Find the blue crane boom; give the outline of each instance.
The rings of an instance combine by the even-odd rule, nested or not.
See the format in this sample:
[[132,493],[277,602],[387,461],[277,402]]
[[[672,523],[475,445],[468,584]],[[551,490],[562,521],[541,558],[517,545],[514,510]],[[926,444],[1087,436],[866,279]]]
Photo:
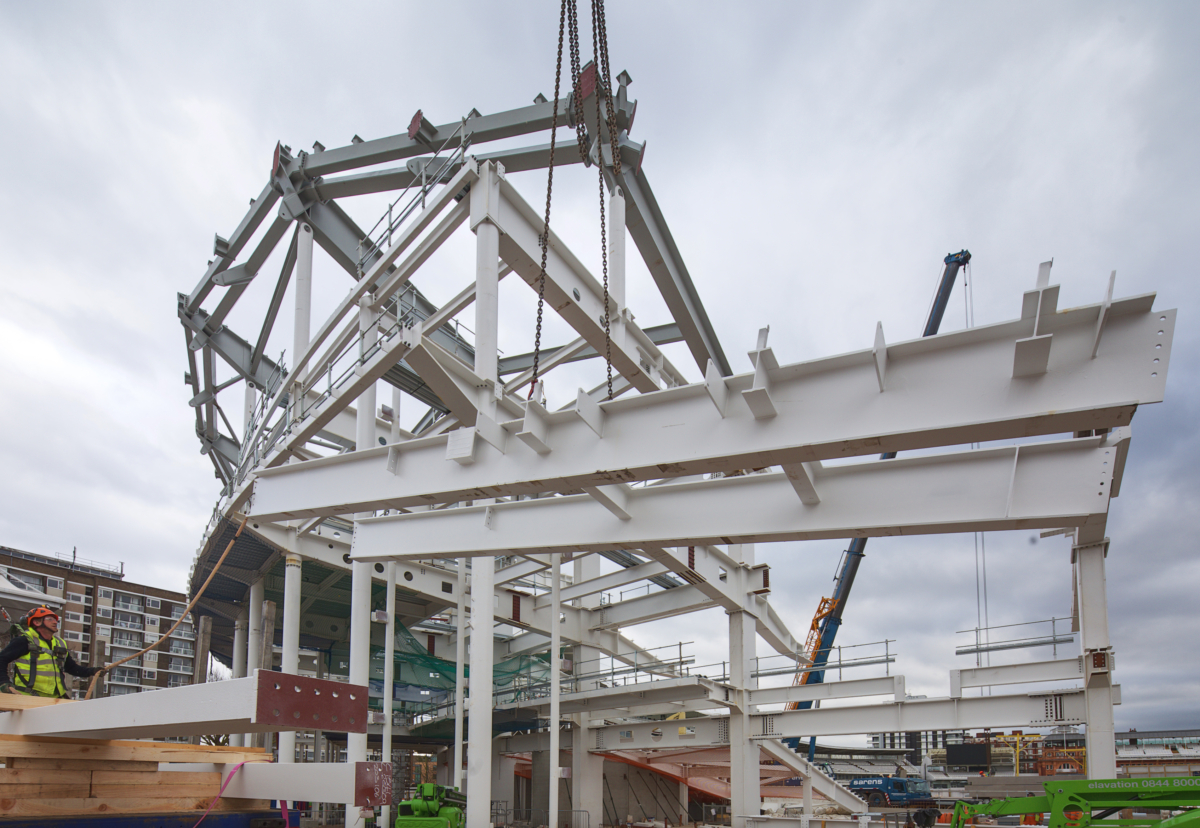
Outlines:
[[[813,664],[808,670],[797,674],[796,684],[822,683],[828,661],[858,569],[865,554],[867,538],[854,538],[846,551],[835,579],[835,589],[831,599],[823,599],[814,619],[807,653]],[[970,261],[971,253],[965,250],[947,255],[944,260],[945,266],[922,336],[926,337],[936,335],[943,319],[959,270]],[[789,703],[789,709],[811,709],[812,701]],[[814,761],[816,742],[810,737],[808,755],[809,761]],[[881,459],[890,459],[896,456],[895,451],[881,454]],[[793,750],[798,746],[799,740],[788,741]]]

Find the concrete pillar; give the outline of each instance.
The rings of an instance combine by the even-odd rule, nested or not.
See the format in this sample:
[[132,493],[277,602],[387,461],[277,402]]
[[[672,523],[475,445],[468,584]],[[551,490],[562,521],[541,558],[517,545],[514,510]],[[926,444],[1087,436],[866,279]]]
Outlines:
[[1114,736],[1113,693],[1112,671],[1113,657],[1108,623],[1105,561],[1109,545],[1107,539],[1096,543],[1077,545],[1072,550],[1077,598],[1079,606],[1080,633],[1086,679],[1085,686],[1085,700],[1087,708],[1086,740],[1088,777],[1092,779],[1111,779],[1117,776]]
[[[259,668],[262,656],[263,618],[264,586],[263,580],[259,580],[250,586],[249,594],[246,675],[253,676],[255,670]],[[246,734],[243,742],[246,746],[254,744],[253,734]]]
[[[505,809],[511,809],[515,807],[515,775],[516,759],[511,757],[498,755],[493,758],[492,800],[505,802]],[[599,828],[598,824],[593,828]]]
[[731,763],[730,798],[733,828],[746,828],[746,817],[757,817],[761,809],[761,795],[759,770],[760,762],[758,745],[750,739],[750,705],[744,701],[743,691],[756,687],[756,680],[752,678],[755,661],[756,635],[754,617],[747,612],[729,613],[730,682],[738,691],[738,707],[730,710],[730,759]]
[[[232,678],[242,678],[246,676],[247,655],[248,615],[244,610],[242,614],[235,622],[233,643],[232,670]],[[244,746],[245,742],[244,734],[230,734],[230,746]]]
[[[299,643],[302,565],[300,556],[290,552],[286,557],[285,562],[281,672],[294,675],[299,672]],[[294,763],[296,731],[285,731],[278,734],[279,763]],[[297,542],[295,527],[289,529],[289,537],[294,549]]]
[[690,798],[688,785],[686,781],[681,781],[679,784],[679,799],[681,816],[680,819],[680,824],[685,824],[690,822],[689,809]]
[[467,754],[466,791],[467,795],[466,828],[490,828],[491,766],[493,678],[494,558],[489,555],[473,558],[471,592],[470,701],[468,728],[468,743],[471,747]]

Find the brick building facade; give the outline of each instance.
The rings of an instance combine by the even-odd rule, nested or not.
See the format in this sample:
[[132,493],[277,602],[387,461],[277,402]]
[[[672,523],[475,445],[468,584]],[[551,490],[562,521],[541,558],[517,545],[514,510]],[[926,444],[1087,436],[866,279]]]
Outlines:
[[[64,601],[59,634],[79,664],[89,666],[108,665],[138,651],[152,641],[159,641],[153,649],[139,658],[106,673],[95,695],[121,695],[190,684],[205,677],[197,676],[196,635],[190,614],[170,636],[164,636],[176,619],[182,618],[188,601],[184,594],[125,581],[123,569],[97,562],[52,557],[0,546],[0,569],[12,580]],[[86,693],[86,681],[75,681],[77,698]]]

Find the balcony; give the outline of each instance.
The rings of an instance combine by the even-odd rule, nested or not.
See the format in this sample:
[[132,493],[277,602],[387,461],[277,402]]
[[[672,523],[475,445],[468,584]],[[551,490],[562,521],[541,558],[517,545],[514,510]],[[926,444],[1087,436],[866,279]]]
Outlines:
[[113,626],[126,629],[131,629],[140,631],[144,629],[144,625],[139,622],[127,620],[114,620]]
[[187,640],[195,640],[195,636],[194,631],[190,630],[178,629],[170,634],[170,637],[175,638],[181,638]]
[[125,676],[111,675],[106,680],[111,684],[138,685],[140,684],[140,678],[133,676]]
[[144,610],[141,604],[119,598],[114,599],[113,606],[117,609],[141,614]]
[[173,645],[168,650],[169,654],[183,657],[194,658],[195,654],[194,649],[175,645]]
[[116,638],[111,642],[111,646],[116,647],[124,647],[135,651],[142,649],[143,645],[140,641],[126,638]]
[[191,684],[190,678],[182,676],[173,675],[168,677],[168,688],[171,688],[187,686]]

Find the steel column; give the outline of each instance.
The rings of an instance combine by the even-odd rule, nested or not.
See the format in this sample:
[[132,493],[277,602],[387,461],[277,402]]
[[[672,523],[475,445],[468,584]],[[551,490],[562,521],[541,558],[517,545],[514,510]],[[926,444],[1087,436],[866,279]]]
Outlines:
[[1085,691],[1087,707],[1086,742],[1088,779],[1116,778],[1116,765],[1113,705],[1115,701],[1112,679],[1114,656],[1109,635],[1105,565],[1109,544],[1106,539],[1099,543],[1074,546],[1072,552],[1079,609],[1080,632],[1083,666],[1086,676]]
[[551,620],[550,624],[551,642],[549,657],[549,756],[548,767],[549,783],[548,825],[553,828],[558,825],[560,776],[561,676],[560,668],[561,662],[561,555],[556,553],[551,556]]
[[759,746],[748,738],[752,735],[750,693],[758,684],[753,675],[755,663],[756,637],[754,618],[745,612],[733,612],[728,615],[729,631],[730,684],[734,687],[738,704],[729,714],[730,774],[730,805],[733,828],[746,828],[746,817],[758,817],[761,809],[759,769]]
[[467,792],[466,828],[491,828],[490,806],[491,792],[493,669],[493,602],[494,558],[486,556],[473,560],[471,583],[470,703],[468,725]]
[[[384,715],[382,745],[382,760],[390,765],[392,759],[394,701],[394,675],[395,671],[394,656],[395,645],[396,581],[397,563],[388,561],[386,572],[388,588],[386,602],[387,620],[385,630],[383,694],[382,702]],[[390,827],[390,804],[384,804],[381,813],[381,825]],[[398,419],[398,408],[395,415]]]

